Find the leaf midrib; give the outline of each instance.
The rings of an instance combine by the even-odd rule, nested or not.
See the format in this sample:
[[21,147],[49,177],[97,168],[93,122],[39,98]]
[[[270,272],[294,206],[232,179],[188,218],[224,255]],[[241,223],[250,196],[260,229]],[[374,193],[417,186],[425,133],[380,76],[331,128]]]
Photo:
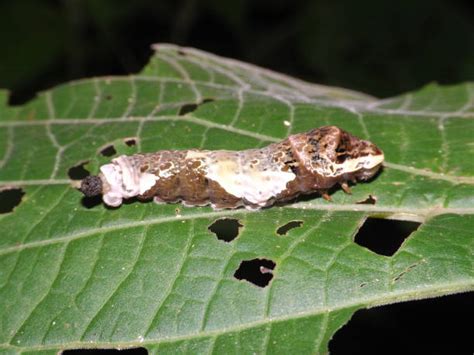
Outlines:
[[[102,226],[84,231],[56,238],[30,242],[1,249],[0,256],[12,253],[26,249],[41,247],[60,243],[64,243],[79,239],[90,237],[98,234],[136,227],[155,225],[166,223],[203,218],[213,218],[236,215],[244,215],[252,213],[261,213],[258,211],[251,211],[244,209],[213,211],[201,213],[194,213],[186,215],[176,215],[146,219],[123,223],[121,224],[117,221],[108,226]],[[440,208],[442,209],[430,208],[411,209],[403,208],[379,207],[371,205],[357,204],[329,204],[308,206],[289,205],[281,208],[289,208],[305,210],[316,210],[346,212],[365,212],[378,214],[414,216],[413,220],[424,221],[435,216],[443,214],[463,214],[465,215],[474,214],[474,208]]]

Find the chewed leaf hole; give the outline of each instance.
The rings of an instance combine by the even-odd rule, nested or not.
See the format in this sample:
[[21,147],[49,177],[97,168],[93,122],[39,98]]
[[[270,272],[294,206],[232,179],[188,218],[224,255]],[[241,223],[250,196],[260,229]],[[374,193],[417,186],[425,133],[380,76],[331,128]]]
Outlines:
[[120,349],[121,350],[115,349],[82,349],[64,350],[61,354],[68,355],[92,355],[96,354],[103,355],[110,355],[114,354],[123,355],[146,355],[149,353],[145,348],[141,347],[140,348]]
[[14,208],[20,204],[25,193],[22,189],[18,188],[13,188],[0,191],[0,214],[12,212]]
[[290,221],[284,225],[279,227],[276,231],[277,234],[281,236],[284,235],[285,235],[291,230],[302,226],[303,225],[303,221]]
[[352,317],[347,324],[336,332],[329,344],[329,353],[334,354],[402,354],[406,353],[417,354],[473,354],[472,328],[466,325],[472,322],[474,293],[467,293],[393,304],[367,309],[358,310]]
[[236,238],[239,234],[240,229],[243,225],[236,219],[230,218],[223,218],[215,221],[208,227],[208,230],[215,234],[218,239],[226,242],[230,242]]
[[111,157],[116,154],[117,154],[117,152],[113,144],[111,145],[109,145],[100,150],[100,154],[106,157]]
[[90,175],[90,173],[84,166],[89,162],[87,161],[78,164],[72,167],[68,170],[68,176],[73,180],[81,180]]
[[186,105],[182,105],[179,111],[178,115],[184,115],[188,113],[190,113],[196,110],[198,106],[197,104],[184,104]]
[[205,98],[200,102],[196,104],[196,103],[185,104],[181,106],[178,115],[185,115],[194,111],[201,105],[214,101],[214,99],[212,98]]
[[412,233],[417,230],[421,223],[410,221],[393,220],[377,218],[367,218],[355,237],[355,243],[368,249],[380,255],[391,256],[398,250],[405,239]]
[[124,140],[125,144],[130,147],[133,146],[135,146],[137,143],[137,139],[135,138],[127,138],[125,139]]
[[273,277],[273,271],[276,265],[272,260],[264,259],[254,259],[250,260],[246,260],[242,261],[239,267],[234,274],[234,277],[240,280],[245,280],[255,285],[263,288],[267,286]]

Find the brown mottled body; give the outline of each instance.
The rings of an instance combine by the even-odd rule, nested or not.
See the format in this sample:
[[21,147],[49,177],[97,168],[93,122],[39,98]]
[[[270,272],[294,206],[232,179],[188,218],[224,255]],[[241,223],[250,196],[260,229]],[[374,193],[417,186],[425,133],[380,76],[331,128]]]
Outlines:
[[187,205],[205,205],[210,203],[214,208],[235,208],[242,205],[252,209],[268,206],[277,201],[287,201],[295,198],[299,195],[317,192],[324,193],[337,183],[348,189],[346,181],[366,180],[375,174],[383,161],[383,153],[373,143],[359,139],[335,126],[328,126],[311,130],[307,133],[295,134],[282,141],[260,149],[251,149],[243,151],[213,151],[191,150],[178,151],[166,150],[153,153],[117,157],[112,163],[102,167],[100,177],[103,184],[104,201],[111,205],[120,205],[122,197],[127,198],[133,195],[141,199],[154,199],[158,202],[173,202],[182,201]]
[[[163,177],[156,181],[155,185],[143,194],[138,196],[141,199],[147,200],[153,198],[158,202],[164,202],[169,203],[183,201],[186,205],[203,206],[210,203],[218,205],[221,208],[228,208],[239,203],[239,199],[229,194],[216,182],[205,177],[205,173],[201,167],[201,162],[197,159],[186,159],[186,155],[189,151],[171,151],[168,150],[155,153],[147,154],[137,154],[136,166],[140,166],[141,171],[150,173],[156,175],[162,173]],[[168,173],[163,174],[164,170]]]

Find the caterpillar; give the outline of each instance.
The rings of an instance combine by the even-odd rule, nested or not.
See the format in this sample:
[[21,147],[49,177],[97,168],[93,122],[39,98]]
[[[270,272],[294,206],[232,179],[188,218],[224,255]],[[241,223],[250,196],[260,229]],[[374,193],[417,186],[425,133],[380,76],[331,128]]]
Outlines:
[[380,168],[384,159],[384,154],[375,144],[358,138],[336,126],[324,126],[305,133],[294,134],[282,141],[259,149],[251,149],[240,151],[216,150],[164,150],[152,153],[140,153],[129,156],[122,155],[112,160],[110,164],[101,165],[98,176],[89,176],[82,180],[80,190],[86,196],[102,195],[104,203],[113,207],[121,206],[123,200],[136,196],[140,200],[151,200],[161,203],[181,202],[187,206],[201,206],[210,204],[214,209],[236,208],[242,206],[248,209],[257,209],[270,206],[277,202],[287,202],[303,194],[319,193],[326,199],[330,199],[327,191],[338,183],[346,193],[350,193],[348,182],[364,181],[374,176]]

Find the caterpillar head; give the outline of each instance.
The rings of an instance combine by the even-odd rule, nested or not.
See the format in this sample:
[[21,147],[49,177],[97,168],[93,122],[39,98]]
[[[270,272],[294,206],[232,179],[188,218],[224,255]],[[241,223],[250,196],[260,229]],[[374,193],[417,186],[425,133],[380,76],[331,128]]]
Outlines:
[[334,179],[343,181],[352,180],[368,180],[377,173],[384,159],[384,153],[373,143],[354,136],[336,126],[327,126],[315,129],[305,134],[296,135],[290,138],[305,166],[311,171],[317,174],[323,178]]
[[335,155],[334,159],[336,169],[340,169],[341,173],[348,177],[363,181],[372,178],[379,170],[384,160],[384,154],[376,145],[369,141],[363,140],[348,133],[342,130],[341,129],[339,140],[335,150]]

